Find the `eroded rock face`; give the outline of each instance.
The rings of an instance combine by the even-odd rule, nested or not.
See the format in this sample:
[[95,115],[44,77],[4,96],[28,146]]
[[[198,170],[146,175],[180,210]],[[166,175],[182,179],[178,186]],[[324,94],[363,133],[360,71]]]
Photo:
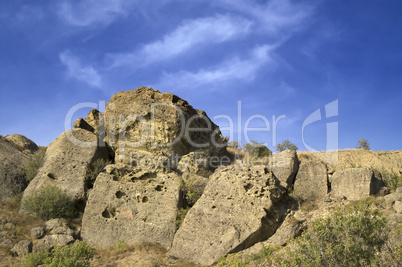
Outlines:
[[296,151],[292,150],[286,150],[276,154],[273,154],[269,161],[269,167],[272,171],[277,179],[281,182],[283,186],[288,187],[292,186],[299,166]]
[[27,150],[31,152],[32,153],[36,152],[39,148],[38,147],[33,141],[22,135],[17,134],[13,134],[13,135],[6,136],[5,139],[7,140],[21,151]]
[[328,191],[328,182],[327,167],[323,162],[313,161],[311,162],[303,162],[300,164],[298,172],[295,179],[293,195],[298,198],[305,200],[315,200],[323,197],[327,195]]
[[331,195],[335,197],[345,197],[349,200],[359,200],[369,196],[370,195],[375,195],[380,189],[383,185],[381,178],[376,176],[372,170],[368,168],[352,168],[341,171],[335,172],[332,177],[331,188]]
[[0,137],[0,200],[5,200],[19,193],[25,189],[28,184],[25,177],[24,169],[28,163],[29,155],[25,153],[23,153],[16,147],[3,137]]
[[210,265],[226,254],[240,251],[268,238],[274,233],[282,220],[286,209],[285,205],[281,202],[286,196],[284,188],[280,186],[278,181],[267,168],[261,166],[241,169],[231,166],[231,167],[219,167],[211,177],[202,196],[189,211],[184,221],[175,236],[172,248],[169,253],[173,256],[190,260],[200,264]]
[[121,165],[110,165],[106,168],[107,172],[100,174],[97,178],[93,189],[90,194],[83,218],[82,229],[82,238],[92,246],[101,247],[106,247],[114,245],[117,240],[123,240],[128,244],[132,244],[144,241],[157,242],[167,249],[170,248],[176,229],[175,218],[176,220],[177,210],[181,207],[180,188],[180,179],[174,172],[166,173],[159,173],[129,168]]
[[36,190],[49,185],[56,186],[63,190],[66,194],[76,201],[86,202],[86,191],[92,187],[93,178],[89,176],[92,164],[99,159],[108,160],[109,156],[107,148],[98,146],[98,139],[96,135],[89,131],[81,129],[75,129],[66,131],[62,134],[54,141],[50,144],[46,152],[44,164],[36,176],[31,182],[24,192],[23,199],[32,196]]
[[129,164],[132,157],[132,152],[140,153],[145,152],[152,153],[153,155],[176,156],[180,157],[193,151],[202,150],[214,151],[210,154],[217,155],[225,153],[225,147],[226,139],[222,137],[218,127],[209,119],[205,112],[195,109],[184,100],[170,93],[162,93],[151,88],[141,87],[135,90],[120,92],[114,95],[106,105],[105,116],[105,121],[107,136],[107,140],[110,145],[116,152],[116,162]]

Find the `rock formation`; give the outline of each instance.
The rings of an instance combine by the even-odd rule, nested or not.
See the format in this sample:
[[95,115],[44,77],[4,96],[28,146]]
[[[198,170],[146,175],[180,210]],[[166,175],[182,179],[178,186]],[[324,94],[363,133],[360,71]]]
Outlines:
[[294,184],[294,189],[293,194],[294,196],[303,200],[315,200],[323,197],[327,195],[328,191],[328,187],[327,168],[325,164],[321,162],[317,161],[318,162],[302,162],[299,167]]
[[268,238],[274,233],[280,224],[287,209],[284,202],[286,196],[284,188],[279,186],[279,181],[273,176],[272,172],[262,166],[246,168],[238,170],[235,166],[219,168],[211,177],[202,196],[189,211],[184,221],[175,236],[170,254],[177,257],[188,259],[197,263],[207,265],[212,264],[228,253],[240,251]]
[[0,137],[0,200],[6,200],[24,190],[28,184],[28,182],[25,178],[25,168],[29,162],[30,150],[34,151],[37,146],[30,140],[20,135],[13,135],[5,137]]
[[50,144],[46,152],[44,164],[43,166],[24,192],[23,200],[33,195],[35,191],[45,186],[50,185],[56,186],[63,190],[64,192],[79,204],[85,207],[85,202],[87,198],[86,191],[92,187],[96,174],[92,174],[93,169],[92,165],[98,160],[109,160],[109,156],[107,147],[98,146],[98,139],[96,135],[89,131],[81,129],[75,129],[66,131],[62,134],[54,141]]
[[384,185],[380,177],[376,177],[374,173],[371,169],[367,168],[352,168],[337,172],[336,171],[332,177],[331,188],[331,195],[335,197],[345,197],[349,200],[359,200],[363,198],[371,195],[375,195],[380,189]]
[[[162,93],[149,87],[141,87],[135,90],[120,92],[114,95],[107,103],[105,113],[105,121],[107,141],[116,153],[116,162],[121,162],[126,164],[130,164],[133,157],[133,151],[137,155],[150,153],[157,156],[163,155],[181,158],[179,157],[194,151],[203,151],[209,155],[215,156],[224,153],[227,140],[223,138],[218,127],[213,123],[203,111],[195,109],[184,100],[170,93]],[[174,163],[177,164],[177,161],[173,159]]]
[[288,187],[292,186],[294,182],[294,179],[298,170],[299,165],[297,156],[296,151],[292,150],[286,150],[276,154],[274,154],[270,157],[268,166],[272,171],[277,179],[281,182],[283,186]]
[[167,249],[170,248],[176,230],[176,226],[175,222],[178,208],[181,206],[180,191],[180,178],[174,172],[162,173],[130,168],[120,165],[109,165],[105,173],[101,173],[97,178],[93,189],[88,200],[83,219],[82,228],[82,234],[83,240],[96,247],[106,247],[114,245],[117,240],[123,240],[128,244],[134,244],[142,241],[155,242],[159,243]]

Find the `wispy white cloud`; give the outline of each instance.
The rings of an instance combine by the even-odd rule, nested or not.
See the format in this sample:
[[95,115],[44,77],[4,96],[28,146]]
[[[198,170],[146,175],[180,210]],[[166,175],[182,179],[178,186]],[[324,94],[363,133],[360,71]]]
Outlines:
[[275,34],[280,32],[285,28],[291,26],[300,26],[300,22],[306,18],[312,12],[312,7],[304,4],[294,4],[289,0],[276,0],[266,1],[262,4],[247,0],[220,0],[219,3],[225,6],[250,17],[257,21],[258,30]]
[[244,18],[226,15],[219,15],[212,17],[208,17],[185,21],[172,32],[165,35],[162,39],[146,45],[137,51],[127,52],[129,53],[113,54],[108,55],[113,67],[117,67],[129,65],[145,65],[154,62],[171,58],[187,51],[193,48],[197,45],[209,43],[221,43],[239,36],[248,32],[251,22]]
[[276,46],[272,45],[263,45],[252,49],[245,59],[241,59],[238,57],[234,57],[221,63],[217,66],[212,67],[208,69],[201,69],[196,72],[181,71],[176,73],[164,73],[159,83],[159,85],[177,88],[192,88],[207,84],[220,83],[231,81],[236,81],[240,80],[245,81],[250,81],[254,80],[257,71],[263,66],[270,62],[274,64],[270,54]]
[[118,17],[127,15],[128,7],[135,1],[129,0],[97,0],[75,1],[73,2],[65,0],[58,5],[58,15],[66,22],[74,26],[88,26],[92,24],[109,24]]
[[67,75],[71,78],[73,78],[86,83],[91,86],[99,88],[102,83],[101,77],[97,71],[90,65],[86,66],[81,63],[80,59],[75,56],[69,51],[65,51],[59,54],[60,61],[67,67]]

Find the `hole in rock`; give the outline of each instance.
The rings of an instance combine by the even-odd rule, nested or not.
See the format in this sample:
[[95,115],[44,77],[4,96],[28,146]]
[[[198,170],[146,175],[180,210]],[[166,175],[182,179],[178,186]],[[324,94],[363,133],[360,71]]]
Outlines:
[[145,195],[142,199],[142,203],[144,203],[148,202],[148,197],[146,196]]
[[121,199],[119,198],[123,197],[127,195],[125,193],[121,191],[117,191],[116,194],[115,194],[118,199]]
[[163,187],[162,185],[157,185],[155,188],[156,191],[162,191]]
[[116,214],[116,212],[114,208],[110,208],[108,206],[102,213],[102,217],[107,218],[113,218]]

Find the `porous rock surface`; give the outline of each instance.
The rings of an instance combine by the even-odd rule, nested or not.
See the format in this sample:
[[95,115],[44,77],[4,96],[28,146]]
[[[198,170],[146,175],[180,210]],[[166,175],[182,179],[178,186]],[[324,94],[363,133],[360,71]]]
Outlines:
[[172,155],[180,157],[193,151],[202,150],[209,150],[214,156],[226,152],[224,144],[228,141],[221,134],[218,126],[213,123],[203,111],[194,109],[188,102],[170,93],[162,93],[149,87],[141,87],[135,90],[120,92],[116,94],[108,101],[105,111],[105,124],[108,144],[113,148],[116,153],[116,162],[129,163],[133,151],[138,153],[145,152],[149,152],[155,155],[161,155],[168,156]]
[[381,178],[376,176],[373,170],[366,168],[352,168],[341,171],[336,171],[332,177],[331,188],[331,195],[334,197],[345,197],[349,200],[358,200],[362,199],[371,195],[375,195],[380,189],[383,185]]
[[285,189],[279,185],[279,182],[268,169],[262,166],[246,167],[239,169],[234,166],[218,168],[215,173],[211,176],[202,196],[188,212],[184,221],[175,236],[172,248],[169,253],[173,256],[190,260],[200,264],[210,265],[226,254],[240,251],[268,238],[273,234],[282,220],[287,207],[282,202],[286,197]]
[[107,247],[116,244],[116,240],[123,240],[128,244],[133,244],[144,241],[157,242],[167,249],[171,246],[176,229],[175,221],[178,209],[181,205],[180,190],[180,178],[173,172],[165,173],[142,170],[128,167],[121,165],[110,165],[106,168],[106,172],[100,174],[97,178],[90,196],[84,213],[82,225],[82,239],[92,245],[98,247]]
[[70,197],[77,202],[81,201],[85,203],[87,197],[86,194],[87,190],[92,187],[93,179],[86,174],[90,172],[92,164],[99,159],[108,160],[109,156],[107,148],[98,146],[98,137],[93,133],[83,129],[72,129],[63,133],[55,140],[50,144],[46,152],[44,164],[35,177],[31,182],[24,192],[23,200],[33,195],[36,190],[49,185],[58,187]]

